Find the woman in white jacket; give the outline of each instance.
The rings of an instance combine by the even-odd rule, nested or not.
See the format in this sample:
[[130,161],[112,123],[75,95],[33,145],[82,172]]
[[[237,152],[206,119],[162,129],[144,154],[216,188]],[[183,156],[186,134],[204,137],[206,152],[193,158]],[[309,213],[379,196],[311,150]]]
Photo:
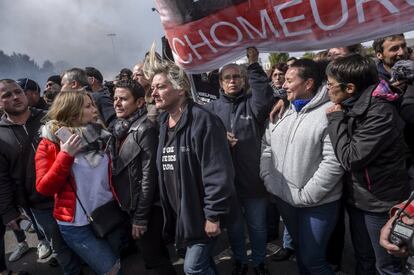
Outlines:
[[292,237],[297,254],[297,263],[301,274],[334,274],[326,260],[326,248],[329,238],[336,223],[342,191],[342,178],[343,170],[336,158],[327,131],[327,122],[325,111],[331,104],[328,97],[326,88],[321,86],[322,76],[316,63],[310,60],[299,60],[294,62],[287,72],[284,87],[287,92],[287,98],[290,102],[289,108],[275,124],[270,123],[267,128],[262,142],[261,175],[269,192],[274,195],[280,212],[287,228]]

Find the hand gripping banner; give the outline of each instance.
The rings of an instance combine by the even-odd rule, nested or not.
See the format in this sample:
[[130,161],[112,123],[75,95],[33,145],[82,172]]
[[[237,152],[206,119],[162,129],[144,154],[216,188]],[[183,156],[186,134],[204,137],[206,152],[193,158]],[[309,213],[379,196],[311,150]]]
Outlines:
[[414,30],[414,0],[193,0],[156,0],[157,8],[176,61],[190,73],[198,73],[212,70],[245,55],[245,47],[254,46],[263,52],[276,51],[289,52],[315,50],[338,46],[344,46],[377,38],[382,36]]

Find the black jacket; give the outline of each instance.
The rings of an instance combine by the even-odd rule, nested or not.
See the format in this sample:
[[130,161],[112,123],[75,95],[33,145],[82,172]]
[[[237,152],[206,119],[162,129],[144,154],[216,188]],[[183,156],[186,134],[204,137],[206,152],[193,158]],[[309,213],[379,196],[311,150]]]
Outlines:
[[96,92],[92,92],[90,93],[94,102],[103,121],[107,127],[111,129],[115,120],[116,120],[116,116],[115,111],[113,105],[113,100],[109,92],[106,88],[103,88],[103,89]]
[[409,197],[410,190],[405,163],[407,155],[407,149],[403,135],[404,123],[400,117],[394,104],[384,99],[372,96],[375,86],[371,86],[363,92],[352,108],[346,112],[335,112],[328,114],[328,130],[337,158],[346,171],[344,190],[347,202],[360,209],[373,212],[386,212],[394,205]]
[[33,108],[31,108],[31,115],[25,125],[18,125],[11,122],[3,115],[0,121],[0,214],[5,224],[18,216],[19,212],[16,206],[26,206],[39,209],[49,209],[53,208],[53,198],[41,196],[35,189],[35,170],[34,155],[40,140],[39,135],[39,131],[41,124],[41,119],[46,115],[44,111]]
[[[408,82],[401,98],[399,102],[400,103],[399,110],[401,117],[405,120],[406,124],[404,131],[405,140],[409,148],[411,157],[409,165],[414,165],[414,82]],[[383,63],[379,62],[377,65],[378,70],[380,79],[382,79],[389,82],[391,78],[391,74],[385,70]]]
[[248,77],[251,93],[247,94],[243,89],[236,97],[227,96],[222,91],[220,98],[206,105],[207,108],[220,117],[228,132],[232,132],[238,140],[237,143],[231,150],[235,172],[235,185],[238,196],[245,198],[263,197],[266,196],[266,190],[259,174],[260,169],[261,139],[264,132],[265,122],[274,103],[273,91],[269,84],[268,78],[266,74],[258,63],[253,63],[248,68]]
[[122,208],[130,214],[133,224],[140,225],[147,225],[149,218],[151,208],[156,200],[158,202],[158,185],[156,173],[156,153],[158,141],[158,134],[155,124],[148,120],[146,112],[130,126],[127,136],[120,147],[119,151],[115,151],[113,179],[114,187],[119,199]]
[[162,151],[168,127],[168,113],[162,113],[160,120],[160,140],[157,153],[157,166],[159,174],[160,192],[164,216],[164,236],[168,239],[172,239],[175,235],[175,244],[179,247],[197,243],[207,243],[210,239],[206,234],[204,230],[206,220],[219,220],[229,212],[230,199],[234,192],[234,175],[231,157],[227,143],[225,130],[218,117],[191,101],[187,105],[181,117],[180,122],[176,129],[176,139],[178,175],[177,181],[179,192],[178,196],[179,202],[177,217],[175,217],[174,211],[170,206],[166,192],[166,182],[164,182],[161,163]]

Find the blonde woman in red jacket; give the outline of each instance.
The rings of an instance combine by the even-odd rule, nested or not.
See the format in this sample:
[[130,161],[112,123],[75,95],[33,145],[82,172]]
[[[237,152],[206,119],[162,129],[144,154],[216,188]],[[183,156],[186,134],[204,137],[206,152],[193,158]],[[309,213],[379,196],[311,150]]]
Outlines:
[[[62,91],[55,99],[47,115],[50,120],[44,126],[41,133],[42,139],[37,150],[35,159],[36,167],[36,188],[39,193],[48,196],[54,196],[55,200],[54,215],[64,240],[70,248],[98,274],[118,274],[120,267],[119,257],[107,238],[97,238],[92,230],[87,217],[94,209],[110,201],[115,199],[111,182],[110,156],[105,151],[111,135],[98,124],[94,123],[97,119],[97,110],[89,94],[83,91]],[[67,129],[66,137],[56,132],[63,127]]]

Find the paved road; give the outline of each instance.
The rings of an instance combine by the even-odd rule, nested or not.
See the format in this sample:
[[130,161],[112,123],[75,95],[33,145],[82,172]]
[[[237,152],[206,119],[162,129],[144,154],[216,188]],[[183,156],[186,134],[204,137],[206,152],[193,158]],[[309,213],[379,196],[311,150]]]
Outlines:
[[[37,238],[35,234],[27,233],[29,246],[32,248],[18,261],[7,265],[14,270],[24,270],[29,272],[33,275],[62,275],[61,267],[50,267],[46,261],[38,261],[36,253]],[[231,275],[231,254],[228,248],[228,243],[226,235],[222,235],[217,243],[215,259],[219,270],[222,275]],[[152,272],[146,272],[144,266],[141,256],[137,253],[128,257],[122,261],[122,265],[125,269],[125,274],[156,275]],[[270,274],[287,275],[298,274],[294,259],[283,262],[277,262],[271,261],[268,257],[267,263]],[[347,234],[344,256],[344,261],[342,271],[336,274],[353,274],[354,264],[352,250],[348,236]],[[16,244],[16,241],[11,231],[6,232],[6,250],[7,256],[12,252]],[[280,241],[278,240],[268,245],[268,255],[270,255],[279,249]],[[183,274],[182,269],[182,260],[176,258],[174,264],[179,275]],[[253,275],[254,273],[250,268],[248,275]],[[87,274],[93,275],[94,274],[86,269]]]

